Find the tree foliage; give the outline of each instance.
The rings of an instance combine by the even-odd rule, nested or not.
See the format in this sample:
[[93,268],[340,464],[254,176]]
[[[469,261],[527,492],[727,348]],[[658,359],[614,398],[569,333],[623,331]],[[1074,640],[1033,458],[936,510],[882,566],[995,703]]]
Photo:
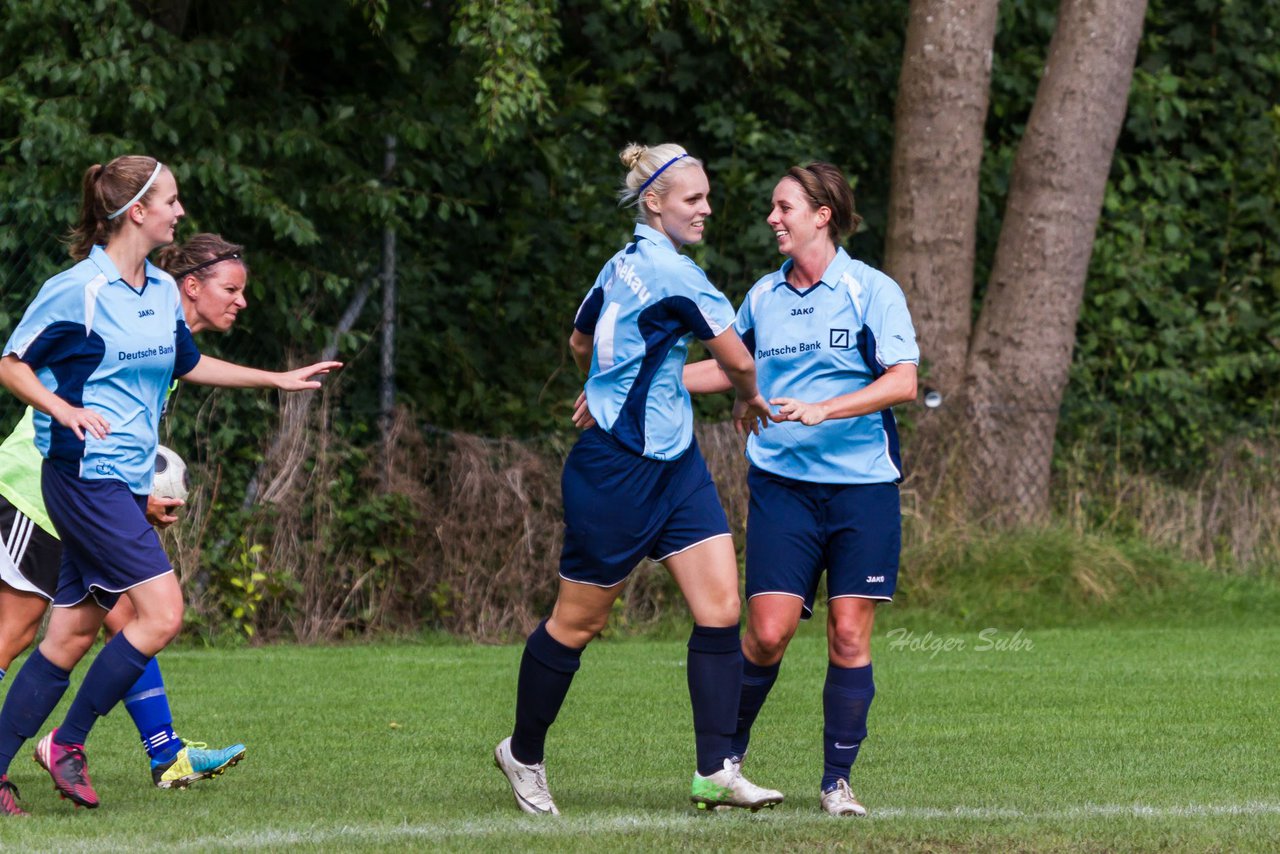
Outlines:
[[[398,393],[422,426],[522,437],[562,430],[579,381],[564,346],[573,312],[599,268],[630,234],[630,212],[617,209],[618,151],[627,141],[683,143],[708,163],[715,214],[697,259],[733,300],[780,260],[764,222],[771,186],[791,163],[828,158],[851,174],[866,223],[848,248],[873,265],[883,258],[895,95],[907,16],[907,1],[828,3],[783,0],[545,0],[526,3],[291,0],[270,10],[248,0],[9,1],[0,28],[0,326],[10,330],[38,283],[67,261],[56,241],[74,219],[84,167],[130,151],[154,154],[173,167],[189,214],[182,233],[213,229],[249,246],[250,304],[232,335],[200,342],[212,354],[268,366],[319,351],[358,288],[378,274],[384,228],[397,230],[400,309]],[[1190,467],[1206,447],[1275,419],[1280,375],[1280,219],[1280,49],[1280,5],[1151,0],[1131,94],[1090,266],[1059,442],[1088,442],[1173,474]],[[988,281],[1016,143],[1023,135],[1058,7],[1054,0],[1002,0],[979,198],[976,282]],[[266,396],[182,390],[168,425],[180,446],[199,428],[202,449],[228,466],[221,499],[232,507],[274,430],[276,405]],[[348,365],[332,401],[334,433],[357,446],[372,441],[377,408],[374,299],[339,348]],[[396,168],[383,168],[387,137],[396,137]]]
[[1234,436],[1275,425],[1280,388],[1280,91],[1280,12],[1273,3],[1256,6],[1200,0],[1194,3],[1153,2],[1133,86],[1132,105],[1108,193],[1077,340],[1069,427],[1157,470],[1196,472],[1208,449]]

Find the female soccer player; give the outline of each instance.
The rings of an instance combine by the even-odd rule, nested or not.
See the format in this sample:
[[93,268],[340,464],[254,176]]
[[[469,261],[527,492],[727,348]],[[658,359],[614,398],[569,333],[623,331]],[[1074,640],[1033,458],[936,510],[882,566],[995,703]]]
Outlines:
[[[850,257],[839,244],[859,223],[850,186],[838,168],[826,162],[791,168],[775,187],[768,221],[787,260],[778,271],[761,278],[747,294],[734,325],[755,357],[761,388],[785,421],[748,440],[750,502],[747,533],[748,624],[743,643],[744,675],[733,753],[744,757],[752,725],[776,679],[783,654],[802,617],[811,615],[814,595],[823,570],[827,570],[829,663],[824,690],[824,770],[821,782],[821,807],[832,816],[865,816],[866,810],[851,793],[848,778],[866,731],[867,713],[874,693],[870,645],[876,603],[893,599],[900,551],[899,458],[896,428],[890,406],[915,399],[918,353],[912,324],[901,289],[888,276]],[[727,391],[727,379],[712,361],[688,366],[685,381],[692,392]]]
[[[40,489],[41,456],[34,442],[34,410],[28,408],[18,426],[0,446],[0,573],[0,681],[12,660],[31,644],[56,589],[62,548],[46,511]],[[239,310],[246,305],[243,294],[247,272],[242,248],[214,234],[197,234],[180,246],[171,245],[160,251],[159,266],[173,274],[178,282],[186,324],[193,335],[210,328],[228,332]],[[136,684],[127,692],[123,703],[133,719],[149,758],[153,782],[160,788],[182,787],[219,774],[245,756],[242,743],[214,750],[177,738],[158,660],[153,658]],[[170,511],[179,500],[149,496],[147,518],[162,529],[178,520]],[[122,596],[104,620],[109,633],[115,634],[135,615],[128,598]],[[0,814],[16,810],[13,785],[0,778]]]
[[181,590],[145,511],[153,473],[158,425],[171,377],[225,387],[272,387],[290,391],[319,387],[313,377],[341,366],[329,361],[282,374],[256,370],[200,355],[183,317],[176,281],[147,260],[148,253],[170,242],[183,211],[173,173],[151,157],[125,156],[85,171],[80,225],[75,229],[72,253],[81,262],[46,282],[5,346],[0,363],[0,383],[35,408],[36,444],[44,458],[40,480],[45,507],[62,543],[61,567],[47,634],[16,676],[0,713],[0,780],[24,741],[36,734],[67,688],[70,672],[92,645],[106,615],[123,592],[136,613],[96,656],[62,724],[40,741],[35,755],[63,796],[82,806],[96,807],[99,801],[87,775],[84,742],[95,721],[129,693],[155,655],[180,631],[183,607]]
[[680,380],[690,334],[703,340],[738,397],[733,412],[740,429],[754,431],[770,414],[756,386],[752,359],[733,330],[731,305],[680,248],[701,240],[710,209],[708,182],[701,163],[675,144],[649,148],[631,144],[620,155],[628,171],[621,200],[640,206],[633,241],[606,263],[578,311],[569,343],[577,364],[587,375],[586,402],[598,426],[584,432],[568,457],[562,479],[565,527],[558,596],[551,615],[527,639],[519,674],[514,732],[495,747],[495,763],[506,774],[520,809],[533,814],[559,814],[546,783],[543,745],[571,684],[585,646],[602,629],[630,571],[646,555],[665,564],[687,600],[695,622],[688,646],[688,681],[693,710],[697,761],[690,797],[701,807],[725,805],[756,809],[782,801],[782,794],[750,784],[730,759],[741,672],[736,559],[725,515],[693,435],[691,402]]

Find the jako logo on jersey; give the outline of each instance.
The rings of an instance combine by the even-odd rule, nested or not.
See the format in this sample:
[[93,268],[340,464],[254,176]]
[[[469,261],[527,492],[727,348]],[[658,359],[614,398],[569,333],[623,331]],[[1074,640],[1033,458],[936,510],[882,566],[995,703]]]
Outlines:
[[876,576],[868,576],[866,580],[868,584],[869,583],[883,583],[885,580],[885,576],[881,575]]
[[642,280],[635,271],[634,265],[622,261],[618,266],[616,276],[627,285],[630,290],[643,302],[650,302],[650,293]]
[[830,345],[832,349],[846,349],[850,347],[849,338],[849,330],[845,329],[830,329]]
[[791,316],[810,315],[814,313],[814,307],[807,307],[805,308],[794,308],[790,311]]
[[155,315],[155,311],[152,309],[147,309],[138,311],[138,317],[141,318]]

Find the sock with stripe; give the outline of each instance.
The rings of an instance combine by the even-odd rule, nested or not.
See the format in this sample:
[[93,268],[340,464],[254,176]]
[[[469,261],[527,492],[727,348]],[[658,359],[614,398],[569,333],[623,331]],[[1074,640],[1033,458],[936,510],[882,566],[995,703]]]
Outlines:
[[172,717],[165,687],[157,658],[152,658],[139,678],[129,690],[123,699],[124,705],[134,722],[148,755],[155,763],[169,762],[182,748],[182,743],[175,734],[172,727]]
[[824,717],[824,772],[820,788],[825,792],[835,787],[838,780],[848,779],[862,742],[866,738],[868,713],[875,691],[871,664],[856,668],[843,668],[829,663],[823,695]]
[[518,761],[525,764],[537,764],[544,760],[546,734],[556,718],[579,667],[583,648],[572,648],[558,642],[547,632],[545,619],[527,639],[520,668],[517,690],[516,722],[511,740],[511,753]]
[[708,776],[723,769],[724,760],[732,755],[731,740],[737,727],[743,667],[738,624],[726,627],[710,627],[695,625],[688,642],[687,677],[693,713],[698,774]]
[[143,673],[152,657],[142,653],[132,646],[122,632],[116,634],[103,648],[92,663],[63,721],[54,736],[54,742],[63,745],[83,745],[88,734],[99,717],[105,716],[125,695]]
[[48,661],[37,647],[28,658],[11,684],[3,705],[0,709],[0,774],[6,773],[13,758],[21,748],[24,742],[37,734],[64,694],[69,684],[69,672]]

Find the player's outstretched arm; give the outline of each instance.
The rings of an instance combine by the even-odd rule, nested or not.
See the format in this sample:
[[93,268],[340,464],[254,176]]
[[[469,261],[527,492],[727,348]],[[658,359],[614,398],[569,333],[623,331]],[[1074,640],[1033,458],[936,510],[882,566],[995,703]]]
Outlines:
[[79,440],[83,440],[85,431],[100,440],[110,433],[110,426],[106,419],[92,410],[73,406],[45,388],[29,365],[12,353],[0,359],[0,383],[22,401],[47,414],[60,424],[73,432]]
[[180,379],[198,384],[222,387],[257,388],[275,388],[285,391],[297,391],[321,388],[321,382],[317,378],[342,367],[343,363],[335,361],[321,362],[287,372],[275,372],[246,367],[202,354],[196,365]]

